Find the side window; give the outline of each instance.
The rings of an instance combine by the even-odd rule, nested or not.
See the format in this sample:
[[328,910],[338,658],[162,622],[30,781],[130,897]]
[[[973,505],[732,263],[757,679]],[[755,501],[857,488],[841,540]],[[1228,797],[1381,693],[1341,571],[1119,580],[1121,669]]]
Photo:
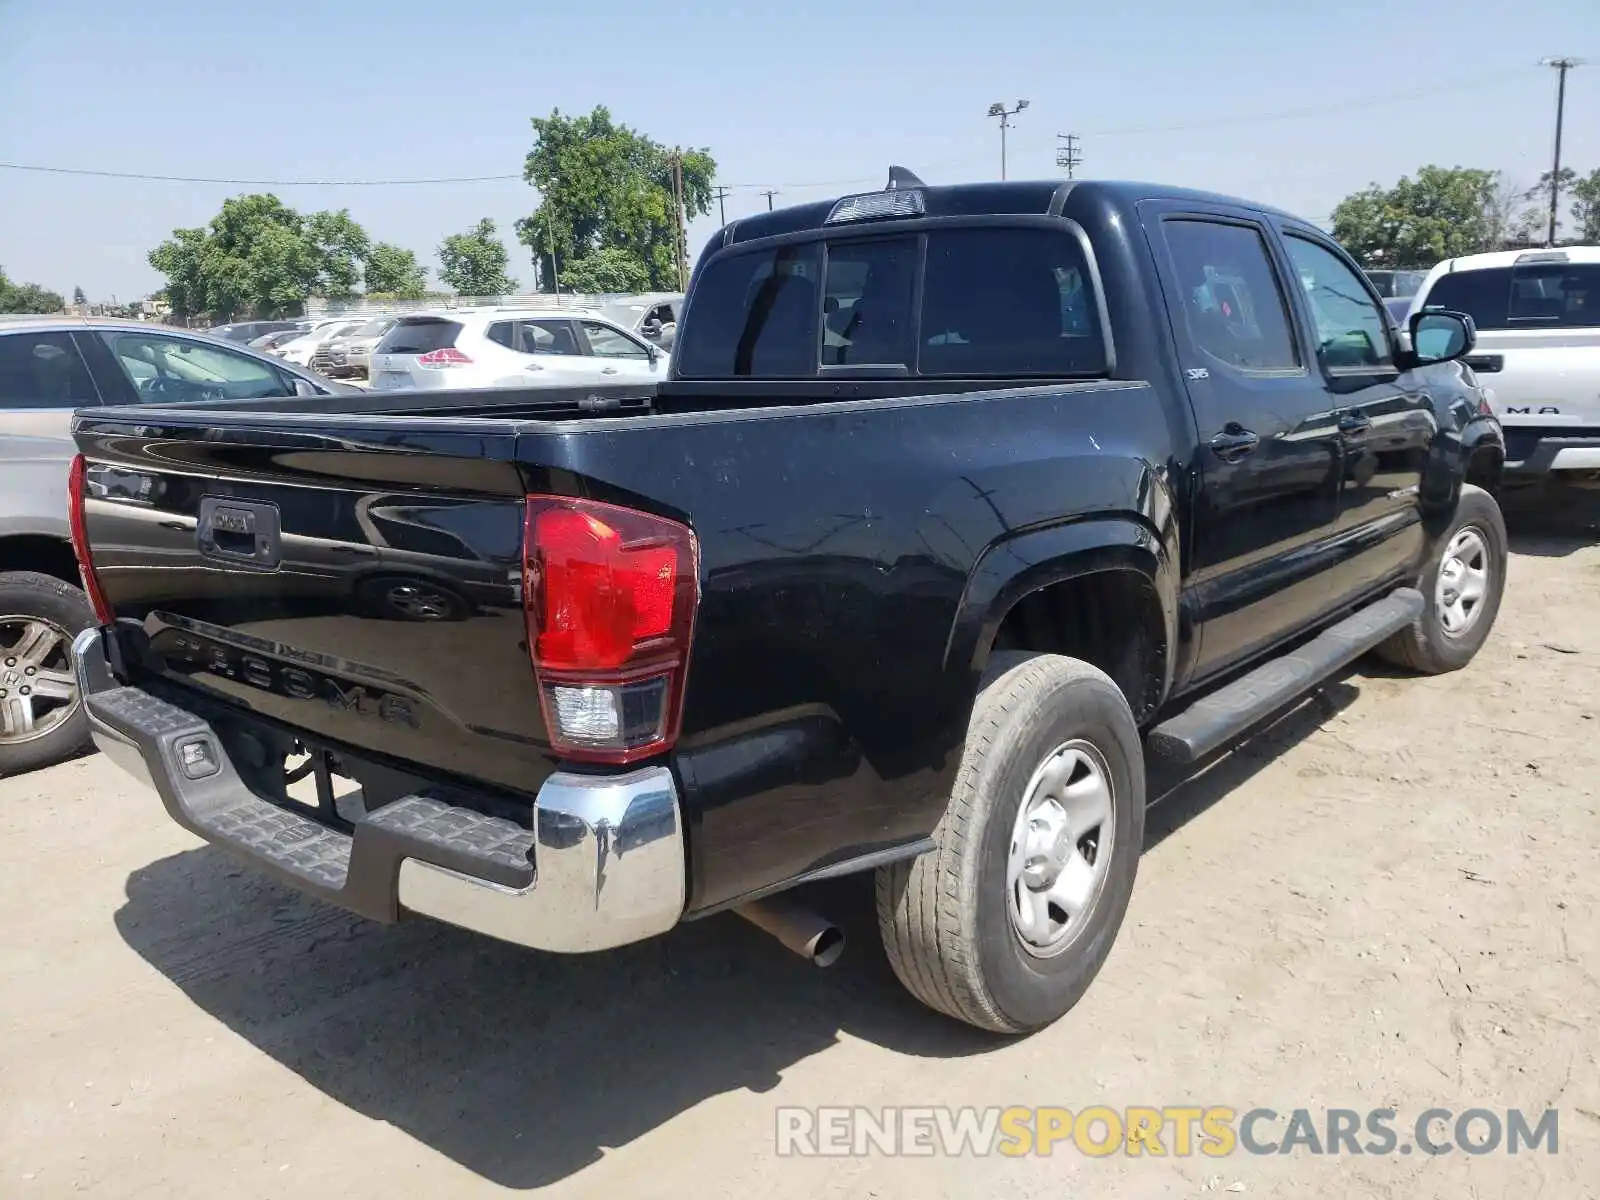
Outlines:
[[1240,371],[1294,371],[1301,367],[1285,299],[1260,232],[1249,226],[1186,218],[1164,221],[1164,236],[1176,266],[1186,325],[1195,344],[1209,356]]
[[170,403],[205,400],[234,400],[288,397],[296,394],[293,384],[269,363],[221,347],[153,334],[105,332],[101,335],[143,401]]
[[1290,258],[1304,288],[1316,325],[1319,348],[1325,367],[1331,371],[1366,371],[1391,365],[1393,360],[1386,316],[1366,290],[1356,272],[1327,248],[1292,234],[1283,239]]
[[1077,377],[1104,375],[1108,359],[1079,241],[1063,230],[1040,228],[976,227],[930,231],[927,240],[918,365],[921,375]]
[[76,347],[67,333],[0,333],[0,411],[39,408],[69,409],[101,403],[101,399]]
[[840,242],[828,245],[824,283],[822,365],[906,365],[913,363],[913,291],[918,241],[910,236],[890,239]]
[[521,344],[517,347],[522,353],[567,356],[577,356],[583,353],[570,322],[565,320],[525,320],[518,323]]
[[516,335],[516,329],[514,323],[506,321],[492,323],[486,331],[485,335],[488,340],[509,349],[517,350]]
[[593,355],[599,357],[643,360],[649,357],[644,347],[614,328],[596,321],[579,321]]
[[677,357],[679,375],[688,378],[790,378],[815,376],[817,365],[817,323],[820,305],[820,252],[815,243],[724,256],[712,262],[695,285],[694,322],[686,322]]

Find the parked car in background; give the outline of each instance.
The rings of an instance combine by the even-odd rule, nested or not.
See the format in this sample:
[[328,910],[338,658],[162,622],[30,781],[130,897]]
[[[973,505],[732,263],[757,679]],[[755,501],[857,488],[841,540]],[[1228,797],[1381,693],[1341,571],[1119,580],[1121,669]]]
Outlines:
[[1427,275],[1425,270],[1405,270],[1373,269],[1364,272],[1382,298],[1387,299],[1413,296],[1420,288]]
[[250,405],[295,397],[361,395],[359,389],[325,380],[238,344],[203,334],[131,321],[95,318],[0,318],[0,776],[63,760],[87,745],[88,734],[67,654],[73,635],[94,622],[71,549],[66,489],[71,452],[70,423],[74,408],[202,400],[247,401]]
[[400,317],[375,348],[370,357],[370,381],[374,390],[562,386],[654,382],[665,378],[669,358],[664,351],[598,313],[571,310],[547,314],[514,307],[486,307],[411,314]]
[[1492,404],[1506,431],[1508,479],[1600,477],[1600,246],[1575,246],[1549,250],[1492,252],[1447,260],[1433,268],[1412,304],[1413,313],[1441,307],[1471,315],[1478,331],[1476,350],[1466,360],[1492,395]]
[[302,328],[300,321],[288,319],[284,320],[262,320],[231,323],[211,327],[204,331],[210,336],[233,342],[248,343],[264,334],[294,330]]
[[1388,297],[1383,300],[1385,308],[1397,326],[1402,329],[1406,329],[1406,322],[1412,302],[1412,296]]
[[322,320],[300,336],[276,347],[273,352],[286,361],[315,370],[317,365],[313,361],[319,351],[333,338],[353,330],[363,323],[364,318],[341,317]]
[[269,332],[253,339],[247,343],[249,347],[265,353],[302,335],[303,331],[298,328]]
[[674,346],[677,324],[682,311],[684,296],[680,293],[648,293],[599,306],[598,311],[608,319],[666,350]]
[[370,319],[349,333],[335,337],[326,345],[327,367],[317,369],[331,377],[367,377],[371,353],[377,344],[396,322],[397,318],[392,316],[380,316]]

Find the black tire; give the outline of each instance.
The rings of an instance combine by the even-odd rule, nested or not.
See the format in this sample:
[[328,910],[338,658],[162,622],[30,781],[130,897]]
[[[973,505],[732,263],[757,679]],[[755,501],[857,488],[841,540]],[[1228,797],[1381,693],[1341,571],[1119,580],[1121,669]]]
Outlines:
[[[937,849],[909,862],[893,864],[877,871],[876,896],[880,928],[889,961],[902,984],[925,1005],[981,1029],[1020,1034],[1050,1024],[1074,1005],[1101,968],[1124,918],[1142,849],[1146,795],[1141,739],[1126,699],[1110,677],[1087,663],[1054,654],[997,653],[980,686],[950,802],[934,833]],[[1025,948],[1012,920],[1006,875],[1013,830],[1031,779],[1055,748],[1075,740],[1092,746],[1102,760],[1112,794],[1110,863],[1081,927],[1054,957],[1039,957]]]
[[[1490,634],[1502,600],[1509,555],[1505,522],[1498,502],[1486,490],[1471,484],[1463,485],[1454,517],[1447,529],[1430,543],[1428,563],[1416,585],[1424,597],[1424,611],[1418,619],[1377,647],[1374,653],[1390,663],[1421,674],[1434,675],[1457,670],[1469,664]],[[1471,530],[1480,536],[1488,571],[1487,590],[1475,615],[1463,633],[1453,634],[1446,629],[1438,601],[1438,588],[1446,552],[1463,532]]]
[[[50,576],[33,572],[0,572],[0,620],[13,616],[45,621],[65,635],[64,652],[51,660],[53,667],[64,661],[71,672],[70,641],[78,632],[95,624],[93,611],[83,590]],[[46,732],[23,740],[10,740],[0,725],[0,776],[9,776],[61,762],[86,750],[90,746],[89,729],[80,698],[74,693],[70,715]],[[26,675],[10,681],[4,652],[0,649],[0,689],[25,686]]]

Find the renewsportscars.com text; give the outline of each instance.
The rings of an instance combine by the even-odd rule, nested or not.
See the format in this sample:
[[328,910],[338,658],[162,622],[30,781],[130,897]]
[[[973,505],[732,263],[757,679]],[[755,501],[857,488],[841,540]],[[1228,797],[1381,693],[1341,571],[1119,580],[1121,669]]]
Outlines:
[[1263,1107],[1242,1110],[1226,1106],[1170,1106],[1088,1107],[1075,1111],[1059,1107],[862,1107],[780,1108],[776,1110],[776,1151],[783,1156],[1047,1156],[1061,1151],[1096,1157],[1116,1155],[1163,1157],[1299,1154],[1321,1156],[1559,1153],[1559,1111],[1430,1108],[1405,1119],[1395,1109],[1297,1108],[1283,1112]]

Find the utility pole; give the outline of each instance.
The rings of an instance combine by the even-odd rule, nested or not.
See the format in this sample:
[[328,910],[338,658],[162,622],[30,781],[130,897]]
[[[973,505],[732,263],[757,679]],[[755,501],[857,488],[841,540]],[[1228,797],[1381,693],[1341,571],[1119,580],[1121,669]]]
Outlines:
[[554,236],[553,217],[548,201],[545,206],[547,219],[547,237],[552,271],[553,295],[559,300],[560,292],[559,273],[556,256],[556,249]]
[[775,190],[768,189],[761,193],[766,197],[768,204],[768,210],[773,212],[773,197],[779,193]]
[[1547,244],[1553,247],[1556,243],[1561,164],[1561,152],[1566,78],[1568,71],[1583,64],[1585,60],[1571,57],[1555,57],[1542,60],[1542,64],[1556,69],[1558,73],[1558,87],[1554,147],[1554,158],[1550,188],[1550,205]]
[[999,118],[1001,138],[1001,166],[1000,179],[1006,179],[1006,153],[1007,131],[1010,126],[1010,118],[1029,106],[1029,100],[1019,99],[1013,108],[1007,109],[1003,102],[996,102],[990,106],[987,116]]
[[725,186],[719,185],[716,189],[716,197],[719,207],[719,224],[726,225],[724,202],[731,189]]
[[682,177],[682,152],[675,149],[670,158],[672,170],[672,182],[675,228],[675,255],[678,278],[678,288],[680,292],[686,290],[685,248],[686,240],[684,225],[683,188]]
[[1079,137],[1075,134],[1061,134],[1057,134],[1058,145],[1056,156],[1056,165],[1064,169],[1069,180],[1074,178],[1075,168],[1082,163],[1082,155],[1078,148]]

